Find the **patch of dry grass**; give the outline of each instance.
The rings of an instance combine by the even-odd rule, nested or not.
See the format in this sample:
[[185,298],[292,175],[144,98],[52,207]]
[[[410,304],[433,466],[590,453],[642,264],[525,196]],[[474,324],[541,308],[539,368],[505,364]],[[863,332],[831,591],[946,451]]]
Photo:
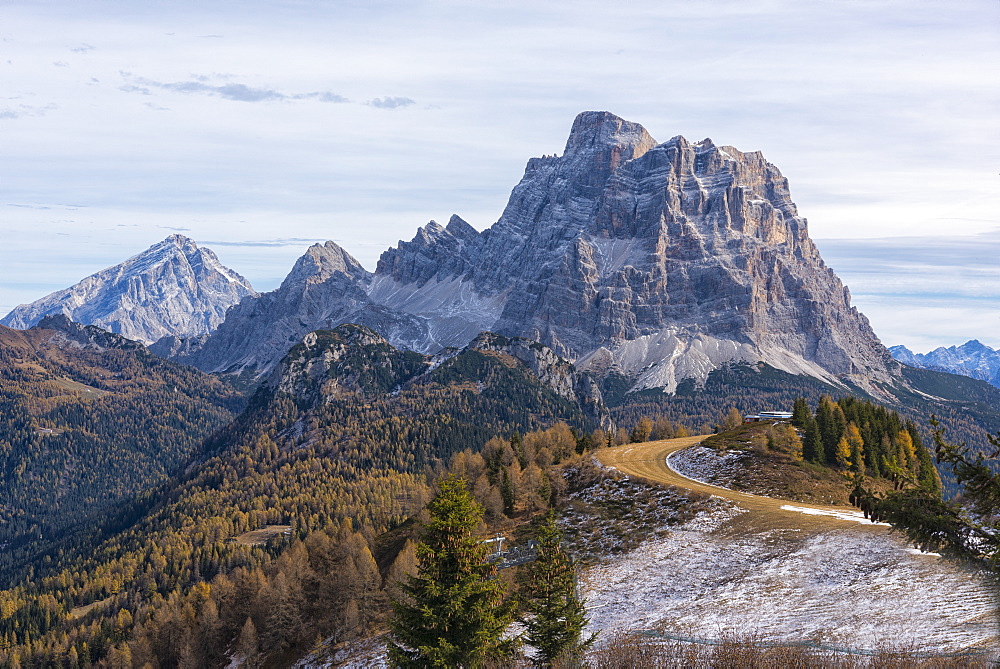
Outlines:
[[789,668],[814,669],[977,669],[992,666],[991,658],[972,654],[960,656],[931,656],[906,649],[883,648],[868,654],[855,654],[810,648],[805,646],[769,644],[754,635],[724,639],[716,644],[701,644],[663,639],[636,633],[624,633],[616,636],[591,654],[587,666],[597,669],[631,669],[639,667],[651,669],[781,669]]
[[290,534],[293,528],[288,525],[269,525],[263,528],[246,532],[234,538],[236,542],[245,545],[260,545],[265,544],[270,539]]

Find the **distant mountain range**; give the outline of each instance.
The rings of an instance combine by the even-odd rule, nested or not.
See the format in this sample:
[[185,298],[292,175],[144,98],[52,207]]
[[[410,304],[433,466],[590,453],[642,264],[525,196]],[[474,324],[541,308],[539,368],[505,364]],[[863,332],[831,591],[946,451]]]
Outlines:
[[763,362],[791,374],[805,374],[839,386],[843,379],[862,386],[898,379],[898,365],[874,334],[866,318],[851,306],[847,289],[821,259],[789,195],[787,180],[759,154],[677,137],[659,144],[641,126],[605,112],[584,112],[575,119],[563,155],[531,159],[500,220],[481,234],[456,215],[444,227],[432,221],[412,238],[383,253],[373,274],[332,241],[310,248],[276,291],[244,299],[209,338],[185,341],[168,337],[153,350],[206,371],[266,374],[307,332],[353,321],[374,329],[397,347],[428,353],[466,345],[483,330],[539,341],[600,379],[611,374],[627,380],[632,391],[658,387],[672,393],[685,378],[703,383],[711,371],[732,362]]
[[236,373],[261,381],[307,333],[352,322],[370,328],[396,348],[428,354],[467,346],[484,331],[538,342],[602,383],[616,397],[652,389],[671,394],[690,383],[702,388],[712,373],[734,364],[764,364],[783,373],[809,376],[835,389],[852,389],[892,402],[913,385],[899,362],[963,373],[996,383],[998,365],[979,342],[920,356],[896,348],[896,358],[880,343],[865,317],[851,306],[849,291],[820,257],[790,196],[786,178],[759,153],[676,137],[660,144],[640,125],[606,112],[584,112],[574,120],[563,155],[531,158],[499,221],[481,233],[456,215],[444,226],[432,221],[418,230],[414,238],[384,252],[372,273],[332,240],[307,249],[277,290],[258,295],[243,278],[183,236],[173,235],[142,254],[29,305],[21,305],[0,322],[23,329],[54,312],[146,342],[157,355],[216,373]]
[[895,359],[905,364],[916,367],[954,373],[985,381],[996,387],[1000,387],[1000,352],[975,340],[971,340],[960,346],[940,347],[925,354],[914,353],[902,345],[894,346],[889,349]]
[[167,335],[191,337],[211,332],[223,321],[227,309],[244,297],[256,294],[248,280],[221,264],[212,250],[198,247],[190,238],[175,234],[118,265],[98,272],[63,290],[57,291],[30,304],[18,306],[0,320],[0,324],[17,329],[28,329],[47,316],[61,313],[76,322],[99,327],[135,340],[151,343]]

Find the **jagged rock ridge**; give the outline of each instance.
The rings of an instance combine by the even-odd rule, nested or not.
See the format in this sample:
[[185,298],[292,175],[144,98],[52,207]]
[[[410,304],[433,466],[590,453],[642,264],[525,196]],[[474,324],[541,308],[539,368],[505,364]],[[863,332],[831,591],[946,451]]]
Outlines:
[[685,377],[703,381],[709,372],[730,361],[763,361],[779,369],[835,382],[842,376],[863,383],[890,380],[898,366],[851,303],[847,289],[821,259],[790,197],[786,179],[760,155],[677,137],[659,144],[640,126],[605,112],[584,112],[575,120],[563,155],[531,159],[499,222],[481,233],[456,216],[444,227],[432,221],[412,239],[384,252],[373,275],[331,242],[307,252],[344,258],[332,275],[316,269],[311,281],[289,281],[273,293],[242,303],[201,349],[188,353],[188,360],[205,370],[269,369],[309,330],[354,321],[373,327],[395,345],[428,353],[449,346],[463,346],[484,330],[536,340],[596,375],[616,372],[634,380],[634,389],[662,387],[671,392]]
[[523,368],[530,373],[531,383],[544,388],[572,404],[596,427],[611,428],[611,418],[596,382],[587,374],[578,372],[572,364],[538,342],[484,333],[462,349],[448,349],[434,356],[396,349],[384,338],[371,329],[357,324],[343,324],[331,330],[318,330],[309,333],[287,353],[270,374],[265,385],[295,398],[303,406],[345,401],[352,396],[370,400],[391,395],[416,384],[433,383],[434,371],[472,353],[482,353],[499,358],[502,366]]
[[189,238],[175,234],[120,264],[103,270],[66,289],[55,292],[30,304],[17,306],[0,323],[19,330],[35,326],[45,316],[61,314],[79,323],[97,326],[132,339],[150,343],[166,336],[191,337],[210,333],[224,320],[226,310],[244,297],[256,295],[249,282],[237,273],[222,265],[211,250],[199,247]]
[[904,346],[900,345],[889,348],[894,358],[900,362],[911,366],[958,374],[985,381],[996,387],[1000,387],[1000,352],[976,340],[971,340],[960,346],[940,347],[925,354],[914,353]]

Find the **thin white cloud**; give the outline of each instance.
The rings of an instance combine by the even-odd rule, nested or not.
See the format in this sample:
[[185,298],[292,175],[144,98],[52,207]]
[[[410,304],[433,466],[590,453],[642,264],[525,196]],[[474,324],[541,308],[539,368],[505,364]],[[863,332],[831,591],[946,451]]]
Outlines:
[[290,94],[267,88],[256,88],[240,83],[229,83],[215,84],[205,83],[212,79],[206,75],[194,75],[190,81],[162,82],[135,76],[128,72],[119,72],[128,83],[118,87],[120,91],[151,96],[153,88],[187,94],[205,94],[219,97],[229,100],[243,102],[256,102],[313,99],[323,102],[339,103],[348,102],[347,98],[329,91],[320,91]]
[[297,247],[319,243],[325,243],[329,239],[321,238],[274,238],[276,239],[254,240],[210,240],[202,243],[207,246],[234,247],[256,248],[254,247],[286,247],[290,246]]
[[968,236],[817,240],[817,244],[826,262],[851,289],[853,304],[868,316],[881,339],[888,345],[903,344],[915,351],[924,351],[941,346],[957,345],[976,338],[988,344],[1000,346],[1000,239],[999,230]]
[[396,109],[409,106],[415,104],[415,101],[406,97],[382,97],[372,99],[366,102],[367,105],[381,109]]
[[41,107],[32,105],[20,104],[13,108],[9,107],[0,109],[0,119],[6,119],[10,120],[23,118],[40,117],[58,108],[56,104],[51,104]]

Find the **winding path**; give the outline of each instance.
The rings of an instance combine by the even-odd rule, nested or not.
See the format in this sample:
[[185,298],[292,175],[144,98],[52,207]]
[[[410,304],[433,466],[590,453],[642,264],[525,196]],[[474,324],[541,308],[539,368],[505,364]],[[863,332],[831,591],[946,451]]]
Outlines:
[[888,527],[866,521],[857,508],[846,506],[826,506],[786,500],[740,492],[695,480],[678,473],[669,466],[667,457],[676,452],[695,445],[704,440],[704,435],[624,445],[598,451],[597,456],[602,463],[629,475],[660,483],[716,496],[734,502],[749,512],[740,522],[745,528],[748,522],[772,529],[794,528],[807,529],[827,529],[833,526],[842,527],[851,526],[886,532]]
[[587,595],[594,603],[594,628],[690,630],[690,635],[714,638],[720,629],[741,629],[740,624],[779,640],[819,639],[850,648],[874,648],[883,643],[947,652],[973,648],[998,648],[996,603],[999,592],[991,577],[972,568],[911,551],[899,535],[889,537],[890,527],[868,521],[852,507],[816,505],[744,493],[693,480],[669,468],[668,457],[705,439],[698,436],[604,448],[595,453],[601,462],[628,475],[729,500],[743,510],[707,529],[678,528],[672,535],[650,541],[619,560],[596,566],[586,574]]

